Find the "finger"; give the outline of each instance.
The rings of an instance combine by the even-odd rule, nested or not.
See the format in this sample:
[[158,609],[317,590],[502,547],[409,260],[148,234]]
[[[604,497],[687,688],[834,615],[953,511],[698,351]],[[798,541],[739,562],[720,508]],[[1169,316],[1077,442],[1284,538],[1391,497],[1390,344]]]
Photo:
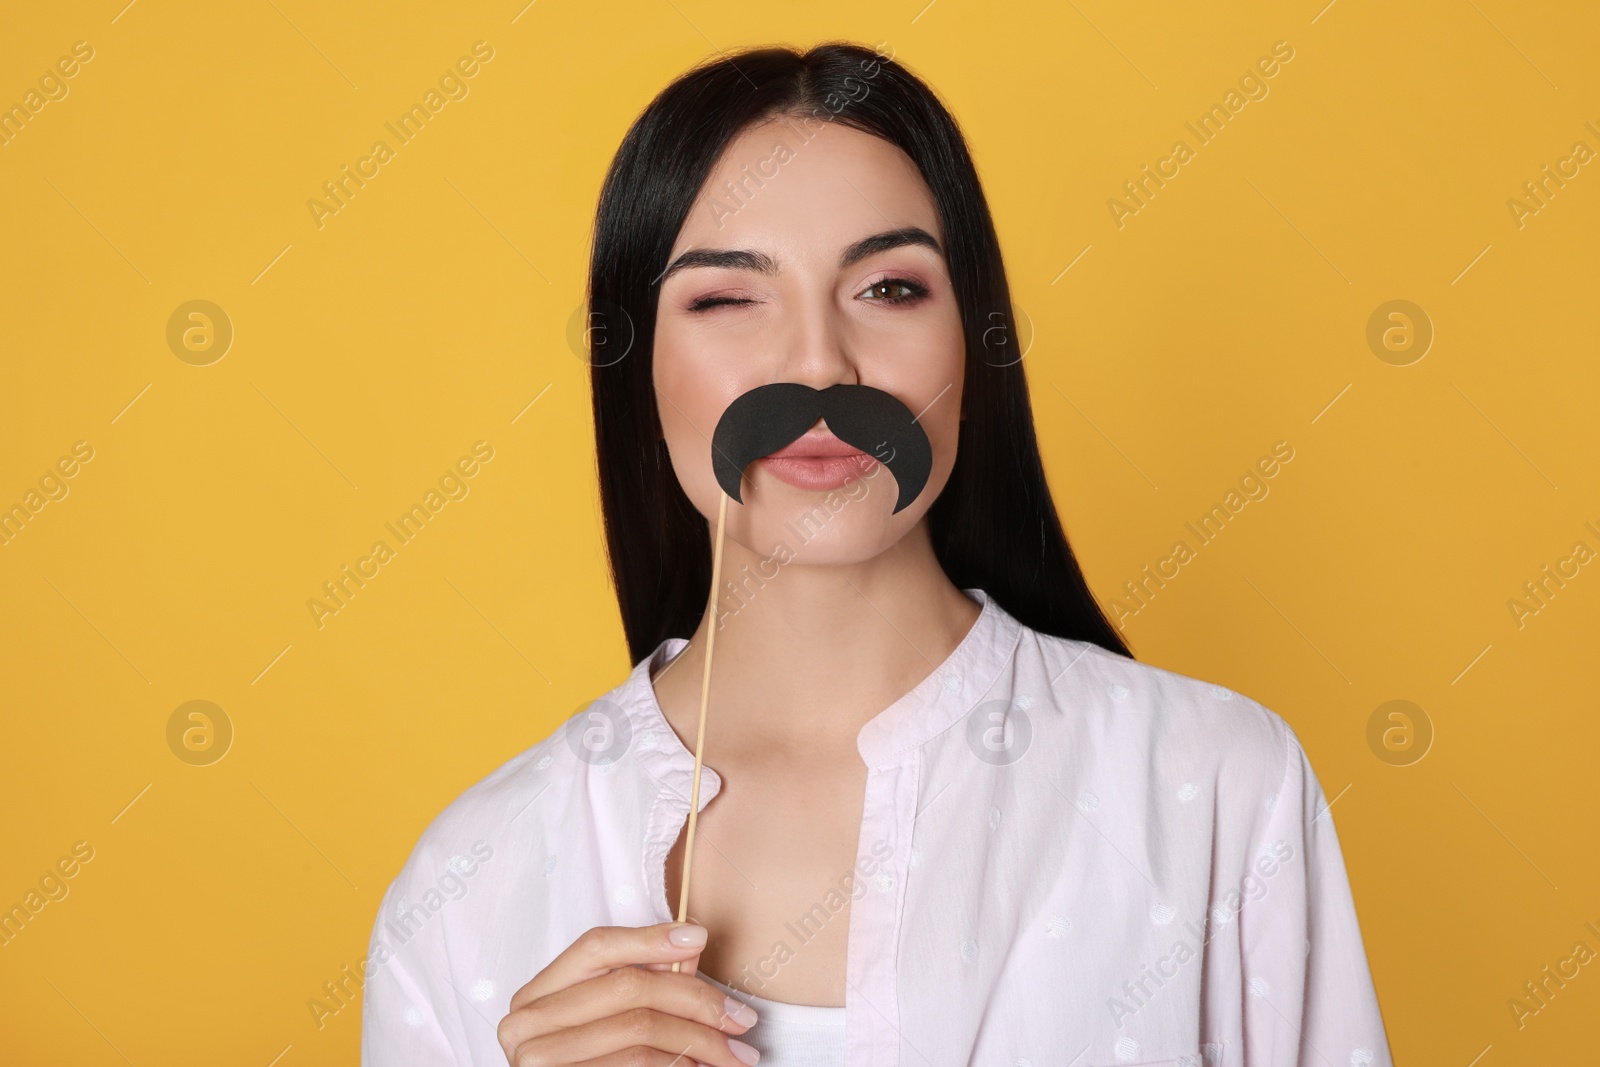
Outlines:
[[640,967],[623,967],[538,999],[512,1012],[501,1029],[503,1044],[518,1045],[532,1038],[602,1019],[646,1008],[730,1033],[742,1034],[758,1021],[758,1014],[744,1002],[729,996],[700,977],[666,972],[652,972]]
[[698,956],[704,946],[707,934],[705,928],[691,923],[667,922],[644,927],[602,926],[589,929],[512,996],[510,1006],[513,1010],[530,1001],[619,967],[643,963],[676,961]]
[[[678,973],[698,975],[698,965],[701,957],[698,953],[694,956],[681,962]],[[656,971],[672,971],[673,963],[657,963],[641,964],[645,969]]]
[[637,1049],[630,1049],[582,1062],[571,1067],[636,1067],[640,1064],[647,1064],[651,1067],[711,1067],[698,1061],[687,1060],[680,1056],[675,1056],[656,1050],[645,1050],[642,1055]]
[[708,1026],[648,1008],[638,1008],[539,1036],[516,1045],[510,1061],[518,1067],[552,1067],[585,1062],[619,1054],[638,1055],[638,1049],[659,1051],[680,1065],[691,1060],[713,1067],[748,1067],[760,1057],[753,1047]]
[[636,1049],[630,1049],[582,1062],[571,1067],[638,1067],[642,1064],[646,1064],[650,1067],[708,1067],[696,1061],[686,1060],[679,1056],[673,1056],[659,1050],[645,1050],[642,1054]]

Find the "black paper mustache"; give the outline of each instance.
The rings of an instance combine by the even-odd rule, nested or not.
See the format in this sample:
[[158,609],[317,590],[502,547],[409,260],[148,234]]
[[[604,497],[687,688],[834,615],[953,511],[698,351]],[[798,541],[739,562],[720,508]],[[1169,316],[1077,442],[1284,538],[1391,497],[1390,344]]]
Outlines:
[[794,442],[821,418],[836,437],[883,463],[893,474],[899,490],[895,513],[908,506],[924,489],[932,467],[931,443],[913,413],[892,394],[869,386],[838,384],[819,390],[800,383],[778,382],[757,387],[736,398],[722,414],[712,436],[712,459],[715,476],[727,495],[741,504],[740,483],[746,466]]

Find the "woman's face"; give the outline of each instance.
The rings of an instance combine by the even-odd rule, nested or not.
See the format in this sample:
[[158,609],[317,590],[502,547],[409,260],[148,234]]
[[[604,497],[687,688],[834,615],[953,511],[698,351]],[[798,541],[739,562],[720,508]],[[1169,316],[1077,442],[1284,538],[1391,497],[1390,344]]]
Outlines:
[[[774,382],[803,383],[819,390],[838,383],[871,386],[894,395],[917,419],[932,447],[932,468],[923,492],[896,515],[897,487],[890,469],[870,461],[841,484],[815,461],[749,465],[738,502],[729,500],[727,536],[759,556],[813,563],[850,563],[879,555],[921,522],[946,482],[955,460],[962,401],[964,338],[933,197],[910,158],[895,145],[838,123],[781,119],[750,128],[732,142],[710,174],[674,243],[661,287],[653,352],[656,401],[676,476],[693,505],[714,525],[722,490],[713,473],[710,441],[728,404],[751,389]],[[742,252],[701,262],[676,263],[689,252]],[[898,230],[902,237],[863,248],[859,242]],[[807,434],[807,440],[825,436],[821,419]],[[904,235],[920,229],[929,244]]]

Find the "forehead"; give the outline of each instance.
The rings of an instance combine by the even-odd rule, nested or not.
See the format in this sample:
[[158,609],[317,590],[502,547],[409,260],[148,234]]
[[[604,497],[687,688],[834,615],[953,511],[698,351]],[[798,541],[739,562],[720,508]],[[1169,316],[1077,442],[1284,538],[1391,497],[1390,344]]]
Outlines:
[[781,261],[790,258],[832,263],[840,249],[868,233],[915,225],[944,240],[932,195],[909,155],[888,141],[835,122],[782,117],[744,130],[730,143],[709,174],[674,244],[673,255],[690,248],[747,247],[768,250]]

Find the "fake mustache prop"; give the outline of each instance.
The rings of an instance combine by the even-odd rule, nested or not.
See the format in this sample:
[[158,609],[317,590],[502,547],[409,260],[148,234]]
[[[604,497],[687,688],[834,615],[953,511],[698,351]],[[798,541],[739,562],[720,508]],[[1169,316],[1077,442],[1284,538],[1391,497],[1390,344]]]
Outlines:
[[[894,476],[899,491],[894,513],[908,506],[925,488],[932,466],[931,443],[911,411],[892,394],[869,386],[838,384],[818,391],[801,383],[779,382],[757,387],[736,398],[720,417],[712,438],[713,471],[724,493],[720,501],[714,542],[710,602],[711,619],[707,631],[693,781],[682,872],[677,920],[686,922],[703,763],[703,753],[714,641],[718,626],[718,596],[728,498],[741,502],[741,483],[746,466],[798,440],[820,417],[837,438],[882,462]],[[671,971],[682,972],[682,961],[673,963]]]
[[895,513],[907,507],[925,487],[932,465],[931,442],[911,411],[891,393],[868,386],[841,384],[818,390],[800,383],[778,382],[754,388],[734,400],[721,416],[712,436],[713,472],[727,496],[742,504],[741,481],[746,466],[794,442],[821,418],[837,438],[882,462],[893,474],[899,490]]

